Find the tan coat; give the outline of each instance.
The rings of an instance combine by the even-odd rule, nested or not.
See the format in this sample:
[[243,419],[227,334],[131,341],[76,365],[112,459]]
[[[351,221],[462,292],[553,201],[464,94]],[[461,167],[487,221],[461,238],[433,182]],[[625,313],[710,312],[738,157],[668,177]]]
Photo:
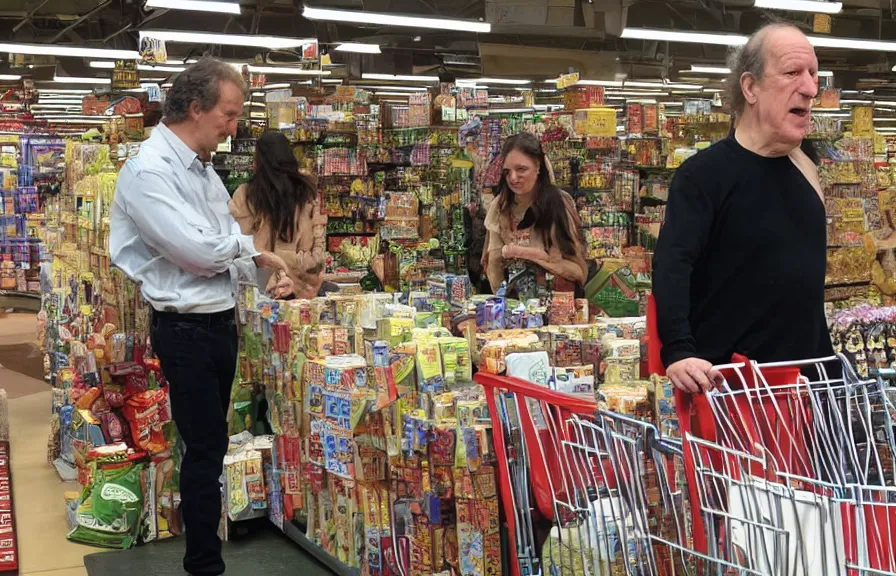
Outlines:
[[[567,192],[561,191],[567,214],[567,220],[572,228],[571,235],[576,243],[576,255],[572,258],[562,253],[556,240],[556,233],[552,231],[552,245],[550,251],[545,251],[545,245],[541,234],[535,232],[533,228],[518,231],[517,227],[525,214],[525,210],[514,209],[514,213],[509,218],[504,216],[499,209],[497,197],[490,205],[485,220],[485,226],[487,230],[486,245],[483,256],[483,265],[493,291],[497,290],[504,279],[504,267],[505,263],[502,252],[505,245],[519,245],[542,251],[547,254],[547,258],[535,262],[555,276],[554,290],[571,290],[575,284],[583,284],[587,277],[588,267],[584,254],[584,248],[580,240],[580,221],[574,200]],[[539,283],[544,284],[544,274],[539,274]]]
[[[326,236],[327,216],[320,213],[320,205],[316,200],[308,203],[296,214],[296,231],[293,242],[288,244],[277,240],[276,246],[270,247],[270,228],[264,220],[256,225],[254,216],[251,212],[246,199],[246,185],[241,185],[235,192],[229,204],[230,213],[239,224],[243,234],[253,236],[255,248],[260,251],[270,251],[281,257],[287,265],[290,277],[295,285],[295,292],[298,297],[311,297],[315,295],[320,286],[326,261]],[[267,284],[268,290],[276,284],[276,276],[272,275]]]

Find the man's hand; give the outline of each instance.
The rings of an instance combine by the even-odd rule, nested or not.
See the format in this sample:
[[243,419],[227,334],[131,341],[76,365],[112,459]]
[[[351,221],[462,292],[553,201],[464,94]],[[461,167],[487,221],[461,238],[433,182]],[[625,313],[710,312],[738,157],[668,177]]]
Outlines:
[[698,358],[688,358],[674,363],[668,367],[666,372],[673,385],[685,392],[696,393],[709,390],[723,381],[721,373],[708,362]]
[[257,267],[260,269],[281,270],[284,276],[286,276],[288,271],[286,263],[282,258],[271,252],[263,252],[253,258],[253,259]]

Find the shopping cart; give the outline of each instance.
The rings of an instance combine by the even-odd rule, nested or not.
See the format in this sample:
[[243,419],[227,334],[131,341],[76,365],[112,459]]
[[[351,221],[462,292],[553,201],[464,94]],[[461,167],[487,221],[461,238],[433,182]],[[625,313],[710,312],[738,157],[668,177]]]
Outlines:
[[498,464],[499,486],[510,547],[517,553],[509,565],[510,575],[594,575],[659,576],[694,573],[704,567],[716,574],[762,574],[739,566],[723,558],[698,553],[692,548],[687,491],[682,490],[684,466],[681,443],[661,438],[653,425],[599,409],[593,401],[557,392],[516,378],[479,373],[474,377],[485,389],[493,424],[493,435]]
[[[732,364],[717,367],[725,379],[717,391],[694,395],[675,390],[689,498],[694,504],[691,516],[694,549],[701,557],[706,555],[764,575],[896,575],[896,488],[893,391],[881,379],[861,380],[843,356],[761,365],[738,356]],[[653,302],[648,303],[651,372],[662,373]]]

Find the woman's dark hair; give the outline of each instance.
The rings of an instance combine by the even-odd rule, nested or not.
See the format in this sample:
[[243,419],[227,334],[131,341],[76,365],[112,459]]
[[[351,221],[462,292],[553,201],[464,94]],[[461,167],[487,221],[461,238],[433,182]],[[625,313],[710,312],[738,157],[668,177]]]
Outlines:
[[256,231],[263,220],[270,227],[271,235],[268,250],[274,250],[277,239],[288,244],[295,240],[297,212],[313,199],[316,193],[314,184],[299,172],[299,164],[293,152],[288,139],[281,131],[269,130],[262,134],[256,143],[255,158],[255,173],[253,179],[248,183],[246,200],[250,212],[254,218]]
[[[576,241],[571,234],[581,234],[578,223],[568,221],[567,209],[562,190],[552,183],[545,155],[537,138],[526,131],[507,138],[501,152],[502,158],[506,159],[511,152],[520,151],[538,164],[538,172],[533,202],[520,224],[524,228],[530,225],[542,235],[545,248],[550,251],[552,243],[552,229],[562,254],[573,257],[576,253]],[[498,186],[497,200],[499,209],[504,216],[511,217],[513,206],[516,201],[515,195],[506,181],[506,175],[503,171]]]

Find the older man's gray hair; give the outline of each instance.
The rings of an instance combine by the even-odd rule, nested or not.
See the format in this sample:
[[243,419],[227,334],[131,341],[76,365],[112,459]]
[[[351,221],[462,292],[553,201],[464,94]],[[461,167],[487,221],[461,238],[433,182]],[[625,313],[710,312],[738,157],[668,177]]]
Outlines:
[[766,65],[766,58],[765,41],[769,32],[773,30],[790,28],[800,30],[797,26],[784,22],[775,21],[764,25],[751,35],[747,43],[730,52],[728,58],[728,67],[731,71],[727,81],[727,88],[732,110],[735,114],[741,114],[744,110],[746,103],[740,82],[743,73],[750,73],[757,81],[762,80]]
[[220,97],[220,86],[222,82],[231,82],[242,90],[245,96],[247,92],[247,86],[240,72],[231,65],[209,57],[205,57],[189,67],[183,72],[178,75],[168,92],[164,108],[164,116],[167,124],[176,124],[184,121],[188,118],[190,106],[194,100],[199,102],[200,110],[205,111],[210,110],[216,106]]

